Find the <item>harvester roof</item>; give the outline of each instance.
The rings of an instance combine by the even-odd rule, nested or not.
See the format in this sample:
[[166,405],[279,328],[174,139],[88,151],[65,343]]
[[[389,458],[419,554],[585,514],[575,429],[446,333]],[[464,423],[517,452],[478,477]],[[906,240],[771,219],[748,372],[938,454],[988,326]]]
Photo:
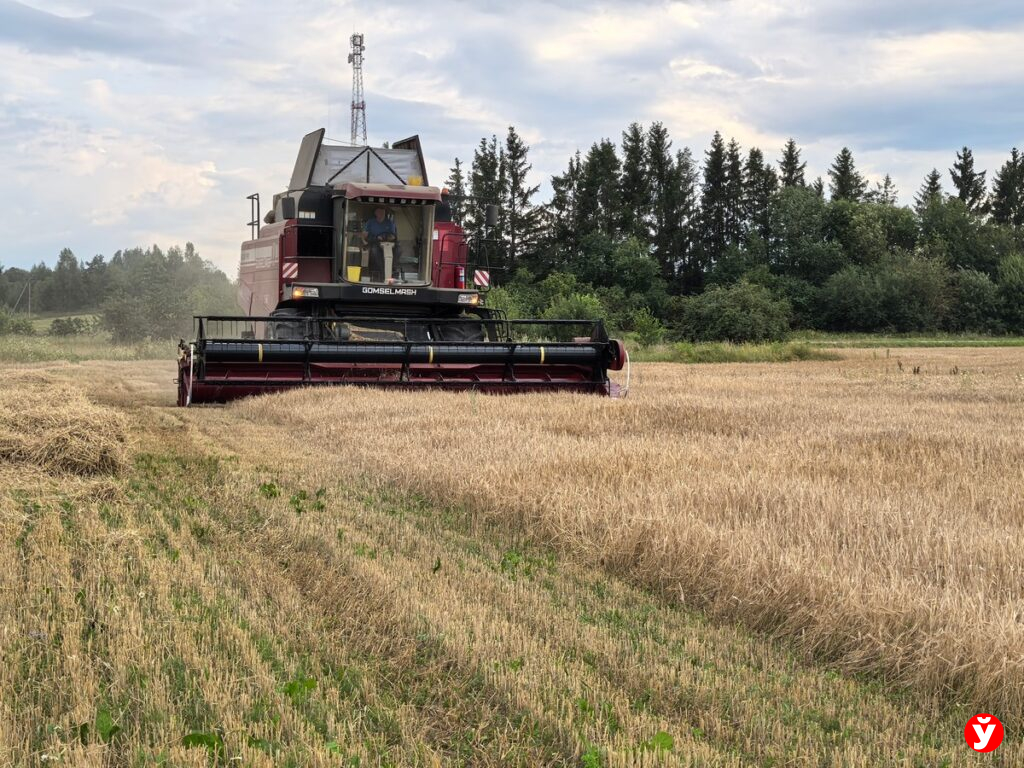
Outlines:
[[376,183],[348,182],[342,185],[335,185],[344,188],[346,199],[362,199],[372,202],[394,202],[399,199],[408,200],[441,201],[441,192],[437,187]]

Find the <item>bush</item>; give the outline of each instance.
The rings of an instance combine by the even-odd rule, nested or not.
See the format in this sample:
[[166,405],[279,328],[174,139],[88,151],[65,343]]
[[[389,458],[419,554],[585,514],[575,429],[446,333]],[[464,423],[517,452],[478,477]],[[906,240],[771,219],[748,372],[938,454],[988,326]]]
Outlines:
[[632,329],[637,342],[643,349],[660,343],[663,339],[665,329],[661,323],[648,309],[644,308],[633,313],[632,320]]
[[1001,301],[1001,311],[1002,317],[1009,330],[1016,333],[1024,333],[1024,255],[1014,253],[1003,257],[1000,261],[998,271],[998,289]]
[[495,287],[488,291],[485,298],[485,305],[489,308],[505,312],[508,319],[517,319],[525,317],[529,314],[524,308],[525,303],[514,285],[506,287]]
[[52,321],[48,331],[48,335],[53,336],[75,336],[88,334],[94,332],[95,328],[95,323],[88,319],[81,317],[69,317],[67,318],[56,318]]
[[11,334],[24,335],[34,335],[34,328],[31,322],[27,317],[16,315],[11,313],[5,308],[0,309],[0,335],[7,335]]
[[[571,293],[573,294],[556,296],[542,314],[542,318],[548,320],[597,320],[603,317],[603,308],[597,296],[587,293]],[[572,325],[564,326],[552,325],[547,330],[547,335],[559,341],[570,341],[573,337],[583,335],[583,325]]]
[[819,303],[818,297],[820,289],[806,280],[788,275],[772,273],[767,266],[761,265],[745,274],[743,278],[748,282],[766,287],[776,299],[785,300],[790,304],[791,312],[790,324],[792,329],[815,328],[818,320],[817,315]]
[[947,321],[947,329],[954,332],[998,333],[1003,329],[1000,320],[1000,299],[998,286],[985,274],[974,270],[962,269],[954,273],[951,284],[951,308]]
[[860,267],[848,267],[829,278],[822,288],[819,297],[819,316],[821,324],[824,328],[847,331],[869,331],[885,328],[887,323],[882,311],[883,287],[878,284],[876,276],[870,271]]
[[791,309],[788,301],[775,299],[767,288],[742,281],[730,287],[712,287],[701,295],[676,299],[675,328],[682,339],[693,341],[729,341],[735,343],[777,341],[785,340],[790,328]]
[[823,287],[820,296],[820,316],[822,324],[828,329],[846,331],[884,331],[907,332],[934,331],[942,326],[948,309],[949,270],[940,261],[905,253],[893,253],[868,266],[848,267],[830,278]]

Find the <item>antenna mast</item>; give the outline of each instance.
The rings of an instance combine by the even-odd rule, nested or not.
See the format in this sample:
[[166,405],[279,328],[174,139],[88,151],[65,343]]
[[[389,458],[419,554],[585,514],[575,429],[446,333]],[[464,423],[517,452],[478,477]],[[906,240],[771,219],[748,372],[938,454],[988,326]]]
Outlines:
[[350,38],[351,50],[347,61],[353,65],[352,97],[351,108],[351,144],[356,145],[367,146],[367,133],[362,70],[363,52],[365,48],[363,34],[355,33]]

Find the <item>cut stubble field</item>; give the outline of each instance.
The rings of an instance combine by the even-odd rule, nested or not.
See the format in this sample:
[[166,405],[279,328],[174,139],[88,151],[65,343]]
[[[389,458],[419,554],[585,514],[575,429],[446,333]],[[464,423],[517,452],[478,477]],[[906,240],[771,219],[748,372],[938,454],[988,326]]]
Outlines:
[[[6,672],[0,673],[0,757],[60,754],[71,764],[141,764],[165,754],[174,764],[241,757],[248,764],[396,764],[771,765],[970,764],[962,723],[978,710],[997,713],[1009,735],[996,760],[1015,761],[1024,705],[1024,600],[1022,596],[1024,349],[844,350],[842,360],[783,364],[636,366],[630,398],[619,401],[574,396],[486,397],[471,394],[304,390],[205,409],[173,410],[168,364],[108,362],[6,369],[6,392],[32,393],[38,408],[51,390],[123,433],[105,448],[46,451],[19,438],[34,416],[19,398],[0,398],[2,578]],[[91,449],[109,465],[85,473]],[[131,758],[112,758],[117,741],[132,745]]]

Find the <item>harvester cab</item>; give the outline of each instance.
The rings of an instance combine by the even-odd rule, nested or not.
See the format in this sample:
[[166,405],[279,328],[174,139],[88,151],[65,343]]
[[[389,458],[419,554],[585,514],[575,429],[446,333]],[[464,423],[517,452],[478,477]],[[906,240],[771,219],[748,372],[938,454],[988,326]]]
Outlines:
[[606,372],[621,369],[628,360],[622,343],[609,339],[602,322],[566,320],[512,320],[485,305],[491,278],[483,242],[471,241],[452,217],[446,194],[428,184],[419,138],[414,136],[383,148],[324,145],[322,129],[304,136],[288,189],[274,196],[273,205],[260,226],[259,195],[253,195],[253,238],[242,244],[239,272],[239,302],[245,315],[195,318],[196,340],[180,346],[178,404],[216,402],[298,386],[348,384],[375,386],[475,389],[490,392],[565,390],[617,394]]

